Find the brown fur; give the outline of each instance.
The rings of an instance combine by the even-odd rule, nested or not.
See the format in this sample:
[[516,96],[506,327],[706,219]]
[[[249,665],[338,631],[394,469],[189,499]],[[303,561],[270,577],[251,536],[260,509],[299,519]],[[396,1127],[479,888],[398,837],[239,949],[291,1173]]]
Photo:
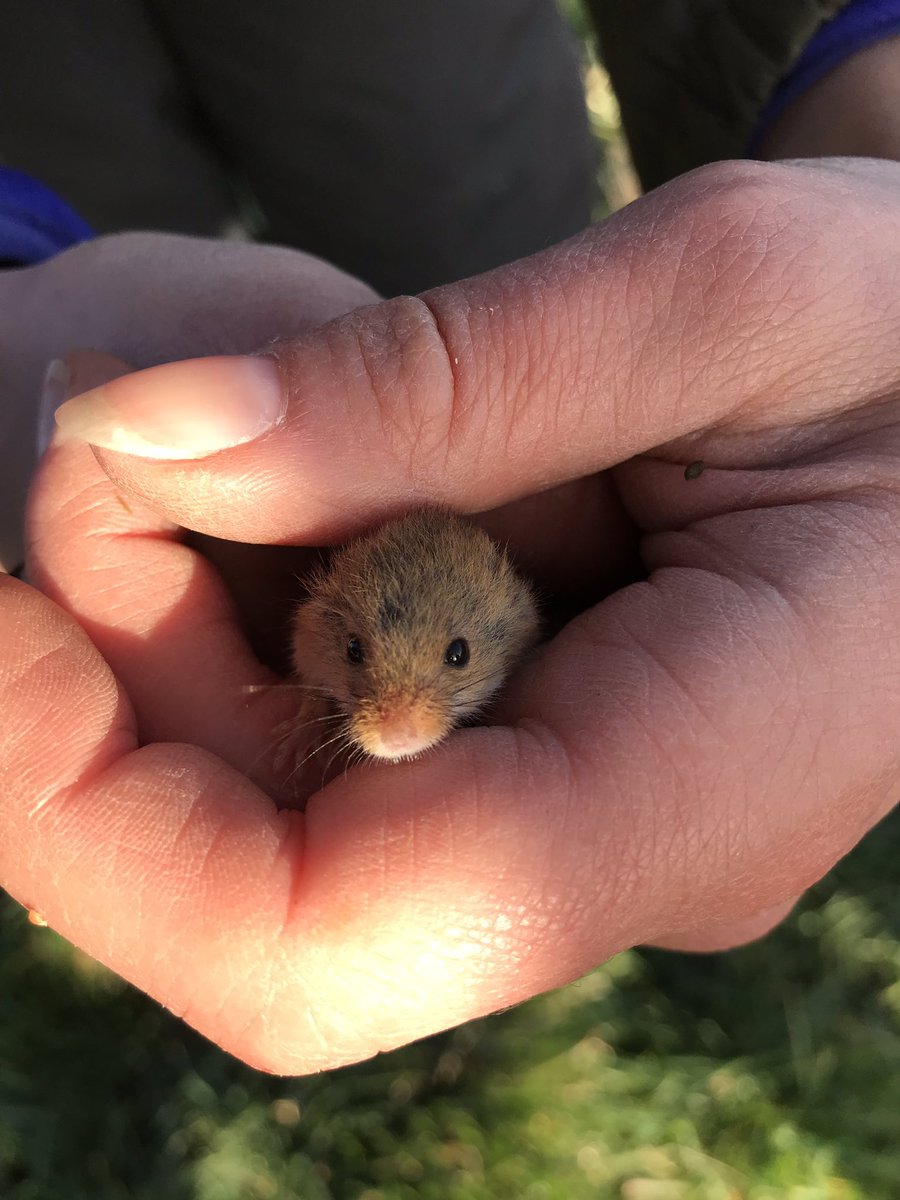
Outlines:
[[[538,621],[530,588],[515,572],[508,558],[484,532],[456,515],[429,507],[390,522],[336,551],[328,568],[313,579],[310,598],[298,607],[293,630],[293,659],[296,672],[306,684],[322,689],[348,718],[350,741],[377,757],[398,757],[380,747],[380,731],[399,714],[411,711],[426,747],[441,738],[463,719],[479,710],[501,685],[514,664],[537,639]],[[454,667],[443,660],[449,644],[462,637],[468,642],[470,658],[466,667]],[[354,665],[347,657],[349,639],[359,638],[365,661]]]

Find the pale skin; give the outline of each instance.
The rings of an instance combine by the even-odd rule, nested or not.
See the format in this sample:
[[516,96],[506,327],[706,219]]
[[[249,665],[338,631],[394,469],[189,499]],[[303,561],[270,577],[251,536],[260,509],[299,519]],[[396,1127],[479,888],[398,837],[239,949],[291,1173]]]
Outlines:
[[[104,401],[149,437],[151,412],[280,398],[274,428],[242,445],[176,464],[98,450],[70,438],[51,448],[31,499],[31,564],[40,592],[0,577],[0,778],[0,879],[60,931],[135,982],[233,1053],[269,1071],[304,1072],[354,1060],[570,981],[622,947],[645,941],[709,950],[761,935],[895,802],[900,712],[900,505],[896,483],[900,310],[900,170],[891,162],[774,165],[724,164],[683,177],[582,236],[532,259],[426,296],[364,308],[281,346],[274,358],[181,362],[112,383]],[[587,610],[512,679],[495,726],[458,732],[421,761],[349,771],[298,811],[279,808],[281,781],[270,767],[271,727],[288,713],[290,695],[276,689],[249,703],[241,689],[273,678],[249,653],[214,570],[178,539],[181,525],[249,542],[325,543],[424,499],[471,512],[511,505],[499,519],[551,578],[591,580],[600,561],[613,577],[636,543],[650,577]],[[687,463],[707,464],[699,478],[684,480]]]

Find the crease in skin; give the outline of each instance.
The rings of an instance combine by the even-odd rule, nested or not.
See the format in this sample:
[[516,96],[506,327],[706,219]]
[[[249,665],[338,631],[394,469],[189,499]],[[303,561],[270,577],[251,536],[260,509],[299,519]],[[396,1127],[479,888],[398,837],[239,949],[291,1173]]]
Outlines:
[[[646,693],[656,698],[643,705],[639,696],[622,709],[624,724],[641,732],[645,746],[653,747],[653,757],[663,764],[645,780],[649,798],[642,812],[641,826],[631,829],[632,839],[621,844],[616,854],[617,888],[621,890],[624,863],[630,863],[626,875],[632,877],[634,907],[639,907],[648,877],[669,877],[679,862],[702,862],[696,850],[702,830],[691,821],[696,814],[678,798],[683,792],[686,798],[696,799],[689,780],[679,787],[684,773],[679,764],[679,748],[655,717],[664,690],[659,681],[666,681],[677,697],[687,701],[691,712],[699,716],[707,736],[701,737],[692,731],[692,744],[704,746],[704,762],[725,763],[731,741],[716,723],[713,710],[707,709],[672,663],[665,662],[648,637],[621,622],[621,637],[612,642],[604,638],[605,645],[640,661],[647,678]],[[722,768],[718,767],[720,782],[708,770],[704,770],[702,793],[708,797],[704,820],[727,821],[727,804],[723,803]],[[649,914],[645,906],[641,911],[642,929],[634,931],[635,940],[647,939],[647,921],[670,919],[662,912]],[[640,794],[639,781],[632,777],[630,789],[622,789],[620,804],[628,794]],[[687,896],[676,896],[669,890],[670,899],[677,909]],[[606,777],[624,774],[621,765],[614,764]],[[652,798],[656,790],[664,802],[659,808]],[[679,704],[666,694],[666,708]],[[600,800],[598,807],[609,807],[609,797]],[[593,772],[595,778],[599,770],[595,761]]]
[[[900,506],[895,502],[889,507],[864,502],[858,490],[835,498],[807,500],[760,510],[752,508],[712,514],[693,520],[683,528],[656,531],[645,538],[645,555],[652,569],[685,567],[702,569],[702,563],[733,582],[765,583],[786,605],[793,605],[814,579],[820,591],[810,598],[833,600],[833,595],[821,596],[824,578],[841,583],[869,577],[880,592],[884,581],[878,578],[879,564],[887,570],[889,563],[878,564],[878,554],[863,553],[864,545],[878,553],[882,548],[877,529],[892,520]],[[835,539],[835,552],[827,568],[811,550],[812,534],[826,532]],[[751,541],[756,516],[768,540]],[[853,552],[838,553],[841,537]]]
[[[627,511],[647,529],[673,528],[707,516],[846,498],[896,494],[900,487],[888,455],[895,441],[900,450],[900,429],[893,422],[888,430],[877,427],[851,432],[834,447],[809,448],[798,460],[769,462],[758,445],[738,458],[730,445],[723,456],[703,441],[687,446],[679,444],[663,448],[663,453],[633,460],[615,470],[615,479]],[[694,460],[702,456],[705,468],[699,477],[685,481],[683,459]],[[676,461],[670,460],[669,453],[677,455]]]
[[[346,940],[329,952],[319,945],[305,956],[304,973],[314,984],[308,1003],[298,1010],[299,1023],[292,1031],[281,1022],[283,1032],[302,1043],[302,1059],[313,1070],[317,1061],[307,1042],[310,1026],[322,1050],[321,1065],[335,1064],[335,1047],[340,1047],[341,1062],[369,1056],[381,1045],[395,1045],[458,1022],[474,1011],[483,1011],[491,1002],[485,992],[490,977],[487,972],[498,965],[478,940],[469,936],[467,923],[456,927],[452,910],[446,911],[440,924],[403,921],[399,914],[387,925],[378,925],[366,943],[355,945]],[[274,1008],[281,1009],[293,987],[282,975],[282,984],[275,984]],[[316,980],[324,976],[330,980],[327,1005],[317,1000]]]
[[[95,763],[80,758],[73,766],[68,760],[57,762],[58,756],[52,752],[46,754],[39,773],[44,776],[52,763],[54,777],[40,784],[27,809],[28,821],[34,821],[51,806],[57,812],[65,805],[67,796],[76,788],[90,785],[106,768],[109,753],[121,753],[120,742],[124,738],[129,750],[135,745],[131,713],[113,676],[107,672],[104,676],[104,687],[94,690],[89,703],[82,699],[81,711],[89,723],[94,716],[110,711],[110,718],[94,750]],[[72,631],[72,635],[59,645],[36,656],[22,669],[18,670],[12,686],[21,704],[35,690],[29,686],[29,680],[53,670],[53,660],[59,660],[64,667],[73,650],[80,648],[81,636]],[[1,758],[11,763],[19,761],[18,745],[27,746],[34,731],[46,725],[46,713],[37,712],[27,725],[18,727],[15,735],[0,736],[3,752]],[[68,704],[58,690],[55,696],[55,706],[67,711]],[[19,770],[18,777],[22,782],[30,780],[33,774]]]
[[709,920],[709,913],[706,921],[678,931],[671,930],[656,939],[654,943],[657,947],[674,951],[704,953],[729,950],[762,939],[787,917],[801,897],[797,893],[739,921],[728,921],[718,925]]
[[[588,855],[589,865],[583,867],[581,881],[574,879],[570,869],[559,875],[549,874],[549,862],[565,858],[565,846],[557,846],[557,834],[551,833],[547,841],[546,863],[529,910],[532,954],[543,953],[545,948],[537,934],[576,925],[575,915],[579,907],[603,913],[604,920],[624,931],[622,948],[626,945],[644,876],[638,854],[632,871],[617,871],[614,882],[607,883],[593,865],[609,852],[609,832],[601,823],[588,834],[584,829],[575,834],[582,844],[597,843],[597,855]],[[518,761],[524,765],[537,762],[563,784],[554,798],[552,829],[562,831],[558,838],[569,839],[596,805],[600,810],[609,801],[609,792],[597,795],[597,760],[587,758],[580,741],[572,736],[569,721],[559,719],[559,701],[554,701],[554,714],[542,719],[514,717],[512,733],[518,747]],[[541,780],[526,778],[521,783],[526,795],[543,787]],[[620,852],[614,856],[619,867],[627,859],[628,845],[620,845]],[[616,781],[604,775],[608,789]],[[573,900],[572,893],[578,893],[580,900]],[[523,681],[522,690],[527,692],[527,682]],[[636,838],[643,848],[642,838]]]
[[[702,664],[702,660],[696,660],[696,652],[691,655],[691,670],[695,671],[697,666],[699,666]],[[703,782],[704,788],[704,792],[708,792],[709,788],[710,780],[704,776]],[[724,668],[720,661],[719,667],[716,667],[716,671],[720,674]],[[683,569],[679,569],[679,574],[683,574]],[[731,582],[730,586],[732,589],[735,585]],[[732,614],[732,622],[733,624],[734,614]],[[765,667],[763,663],[763,670],[766,670],[766,665]],[[714,696],[713,700],[709,700],[711,704],[714,700]],[[720,737],[721,739],[721,732]],[[769,660],[770,663],[770,657]]]
[[[193,876],[202,887],[205,876],[227,842],[227,833],[225,826],[228,820],[228,813],[222,813],[218,821],[218,827],[211,831],[207,827],[209,820],[209,812],[214,806],[213,780],[191,803],[181,822],[180,826],[170,837],[169,854],[178,858],[182,852],[189,854],[196,842],[202,847],[199,858],[191,854]],[[201,889],[200,902],[205,898]]]
[[[900,425],[900,395],[897,372],[891,367],[889,378],[876,381],[880,386],[869,393],[846,395],[846,401],[825,414],[810,413],[807,419],[772,427],[758,425],[748,428],[734,422],[708,426],[685,437],[672,439],[643,457],[703,457],[702,450],[712,449],[711,463],[721,468],[766,469],[775,470],[817,465],[848,452],[862,450],[868,453],[884,449],[884,438],[890,443]],[[714,451],[708,444],[714,440]]]
[[[725,741],[698,699],[691,693],[688,681],[679,677],[677,670],[663,658],[663,647],[654,642],[644,633],[640,633],[622,617],[618,623],[624,639],[618,643],[625,651],[635,648],[640,658],[649,665],[652,672],[664,675],[683,701],[689,705],[695,716],[701,718],[705,727],[716,736],[723,750],[727,749]],[[658,582],[652,573],[646,584],[652,589]],[[685,568],[668,568],[672,570],[682,570]],[[722,579],[728,578],[723,571]]]
[[274,858],[276,866],[282,860],[286,860],[290,881],[286,896],[284,913],[281,924],[281,938],[286,939],[297,925],[304,899],[306,876],[306,820],[304,814],[284,809],[277,818],[282,827],[281,839]]
[[[350,315],[323,331],[340,364],[339,373],[346,376],[349,361],[357,377],[364,380],[368,404],[356,404],[350,411],[351,421],[358,412],[368,432],[373,415],[385,449],[414,480],[420,455],[427,458],[446,445],[449,420],[454,394],[454,378],[450,357],[434,313],[422,297],[399,297]],[[282,372],[291,378],[296,361],[294,346],[287,342],[281,349]],[[405,347],[402,356],[395,353],[395,343]],[[439,426],[426,439],[425,431],[433,425]],[[411,395],[421,398],[418,404],[410,404]]]

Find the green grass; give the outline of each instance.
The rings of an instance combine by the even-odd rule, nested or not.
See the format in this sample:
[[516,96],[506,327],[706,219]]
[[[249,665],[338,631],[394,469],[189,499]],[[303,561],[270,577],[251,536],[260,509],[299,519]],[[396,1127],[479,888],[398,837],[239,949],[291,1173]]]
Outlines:
[[0,906],[0,1195],[7,1200],[262,1200],[296,1196],[308,1200],[452,1200],[620,1198],[624,1200],[887,1200],[900,1192],[900,821],[885,822],[815,891],[786,925],[763,943],[730,954],[705,958],[646,951],[625,953],[572,987],[350,1069],[294,1080],[276,1080],[241,1066],[50,932],[32,927],[11,900]]

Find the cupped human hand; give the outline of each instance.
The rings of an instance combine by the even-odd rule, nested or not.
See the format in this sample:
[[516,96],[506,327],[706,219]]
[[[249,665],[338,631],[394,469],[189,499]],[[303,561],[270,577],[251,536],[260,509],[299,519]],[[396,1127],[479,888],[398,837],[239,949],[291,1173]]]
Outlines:
[[[46,599],[29,598],[89,664],[77,693],[52,642],[39,657],[25,645],[13,677],[30,700],[15,771],[7,771],[0,862],[7,887],[65,933],[238,1055],[274,1071],[301,1072],[354,1060],[567,982],[623,947],[649,941],[707,949],[761,934],[889,809],[895,800],[900,712],[900,516],[897,492],[900,295],[900,172],[894,164],[850,160],[778,165],[720,164],[679,179],[569,243],[477,279],[355,312],[262,356],[177,363],[120,379],[71,403],[32,500],[32,570],[45,591],[86,625],[135,705],[137,723],[169,738],[135,750],[127,709],[110,672]],[[256,670],[208,566],[177,539],[177,525],[248,542],[319,544],[425,499],[468,512],[496,509],[513,545],[587,585],[604,574],[603,529],[617,570],[630,535],[646,574],[576,615],[510,682],[496,725],[459,731],[419,761],[354,768],[308,798],[305,812],[278,810],[273,781],[246,777],[271,738],[263,722],[235,710],[235,688]],[[35,733],[77,706],[79,734],[48,743]],[[217,404],[230,415],[218,430],[208,414]]]
[[0,567],[21,563],[23,513],[28,481],[35,467],[36,402],[47,365],[76,348],[101,350],[137,367],[206,354],[250,352],[271,338],[293,335],[376,298],[371,288],[315,257],[285,248],[230,240],[212,240],[163,234],[133,233],[98,237],[32,267],[0,271],[0,448],[4,469],[0,484]]

